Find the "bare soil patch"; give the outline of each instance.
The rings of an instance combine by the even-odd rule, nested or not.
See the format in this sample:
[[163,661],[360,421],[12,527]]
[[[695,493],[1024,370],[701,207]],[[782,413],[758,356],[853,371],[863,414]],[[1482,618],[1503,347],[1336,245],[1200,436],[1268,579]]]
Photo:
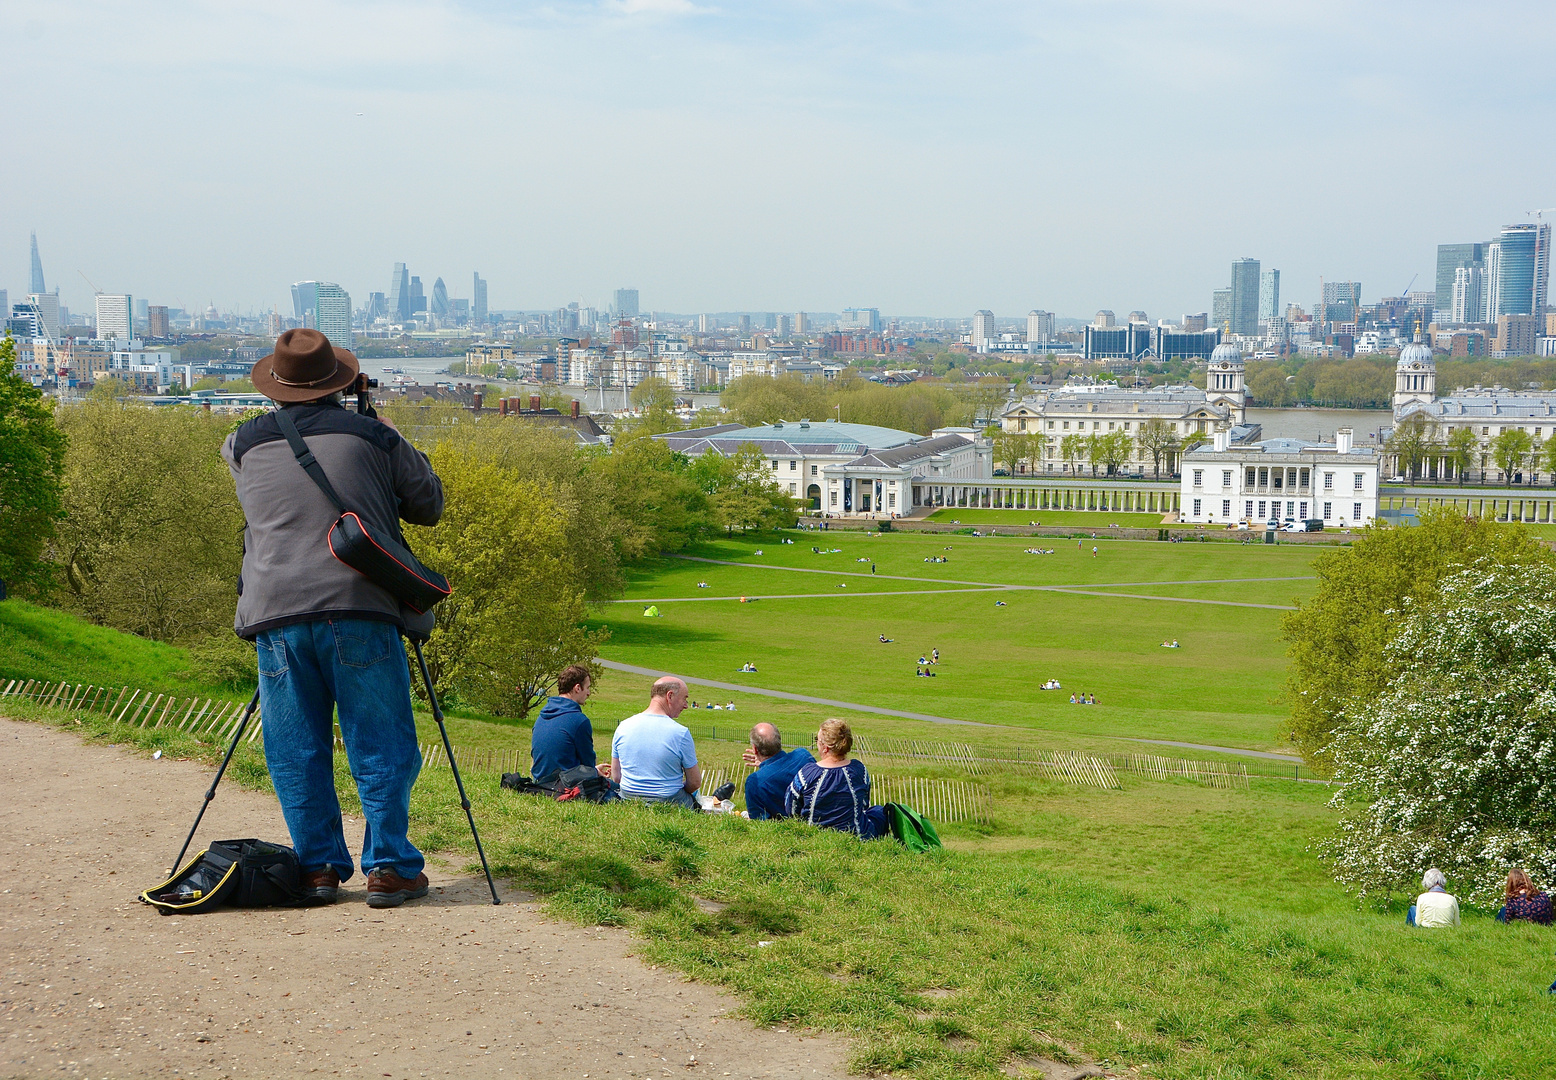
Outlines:
[[[163,917],[134,899],[140,890],[163,880],[212,774],[197,762],[146,759],[33,724],[0,720],[0,956],[0,1076],[201,1077],[340,1075],[370,1078],[485,1077],[844,1077],[847,1048],[837,1037],[764,1029],[727,1015],[739,1005],[733,997],[634,959],[630,932],[559,924],[542,916],[530,897],[498,883],[506,902],[493,908],[483,880],[430,864],[431,896],[390,911],[369,910],[360,873],[346,885],[335,907]],[[228,782],[220,789],[196,840],[256,836],[283,842],[288,836],[275,799]],[[346,819],[347,839],[360,851],[361,821]]]

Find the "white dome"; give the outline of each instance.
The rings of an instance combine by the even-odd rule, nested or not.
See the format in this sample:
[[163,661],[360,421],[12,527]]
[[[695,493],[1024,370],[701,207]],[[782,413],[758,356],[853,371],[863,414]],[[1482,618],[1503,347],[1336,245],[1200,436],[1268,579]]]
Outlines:
[[1397,366],[1401,369],[1410,368],[1434,368],[1435,364],[1430,347],[1420,342],[1413,342],[1405,345],[1401,350]]
[[1223,363],[1243,367],[1243,359],[1242,354],[1238,346],[1230,342],[1223,342],[1215,347],[1210,358],[1210,364],[1215,365]]

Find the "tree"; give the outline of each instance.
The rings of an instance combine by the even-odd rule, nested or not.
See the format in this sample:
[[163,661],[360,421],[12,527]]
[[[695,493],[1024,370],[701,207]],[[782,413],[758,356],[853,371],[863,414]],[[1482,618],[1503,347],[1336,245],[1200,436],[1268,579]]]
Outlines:
[[1119,430],[1095,437],[1096,461],[1104,466],[1106,475],[1114,475],[1120,471],[1129,459],[1134,442],[1127,432]]
[[[1445,458],[1452,467],[1458,480],[1462,483],[1475,460],[1478,447],[1478,440],[1473,430],[1465,426],[1460,426],[1450,432],[1445,443]],[[1556,471],[1556,439],[1547,444],[1547,451],[1551,458],[1553,471]]]
[[1153,475],[1159,477],[1163,460],[1176,450],[1178,440],[1170,424],[1158,418],[1152,418],[1140,427],[1136,439],[1143,455],[1149,455],[1153,464]]
[[1522,471],[1523,464],[1533,450],[1533,441],[1529,433],[1517,427],[1510,427],[1505,429],[1491,441],[1491,452],[1493,460],[1504,474],[1506,483],[1512,485],[1515,473]]
[[1359,533],[1352,547],[1327,552],[1313,561],[1319,584],[1313,597],[1283,619],[1282,627],[1291,660],[1286,695],[1292,710],[1292,738],[1311,766],[1327,769],[1331,762],[1329,743],[1344,711],[1381,693],[1391,675],[1383,651],[1400,624],[1407,600],[1418,606],[1434,601],[1442,579],[1481,559],[1492,566],[1556,565],[1556,555],[1521,527],[1468,518],[1446,507],[1421,509],[1417,528],[1392,528],[1374,523]]
[[43,556],[63,512],[63,477],[68,442],[40,391],[14,372],[15,341],[8,333],[0,341],[0,583],[40,590],[49,578],[49,567]]
[[676,405],[674,392],[668,381],[660,377],[651,376],[639,382],[631,391],[631,403],[643,414],[639,426],[645,433],[652,434],[681,430],[682,424],[675,411]]
[[428,564],[447,575],[454,591],[436,607],[436,626],[424,651],[437,688],[494,715],[523,718],[547,697],[559,671],[573,663],[592,664],[609,631],[590,631],[584,626],[585,576],[570,558],[562,515],[540,486],[517,468],[500,465],[447,442],[436,447],[430,457],[445,489],[445,513],[436,526],[406,528],[411,545]]
[[1020,465],[1034,456],[1034,439],[1030,434],[1022,432],[1002,432],[994,437],[994,456],[996,463],[1002,465],[1014,476],[1020,471]]
[[1063,436],[1060,440],[1060,455],[1073,474],[1075,470],[1074,463],[1086,453],[1086,436],[1074,433]]
[[1396,456],[1399,473],[1414,478],[1418,477],[1421,465],[1433,441],[1428,423],[1423,417],[1416,415],[1396,425],[1385,445],[1385,449]]
[[97,623],[160,640],[184,642],[231,631],[241,559],[242,515],[230,473],[219,452],[234,420],[183,405],[155,408],[114,400],[111,387],[99,387],[87,402],[58,409],[59,425],[70,440],[65,459],[64,515],[51,551],[67,589],[62,603]]
[[1549,563],[1507,566],[1485,559],[1441,581],[1438,595],[1424,603],[1406,599],[1398,631],[1382,655],[1389,674],[1381,693],[1348,709],[1333,746],[1339,785],[1331,804],[1344,811],[1335,836],[1320,845],[1338,881],[1361,893],[1409,888],[1424,866],[1441,867],[1469,900],[1492,908],[1501,897],[1508,869],[1523,866],[1540,882],[1556,878],[1556,776],[1549,764],[1556,756],[1556,714],[1550,707],[1550,688],[1556,681],[1556,573]]

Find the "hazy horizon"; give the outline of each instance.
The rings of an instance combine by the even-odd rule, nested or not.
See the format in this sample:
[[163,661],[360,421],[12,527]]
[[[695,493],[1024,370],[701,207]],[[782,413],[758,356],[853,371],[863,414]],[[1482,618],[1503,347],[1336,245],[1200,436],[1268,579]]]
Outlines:
[[1102,308],[1166,318],[1207,309],[1238,257],[1282,271],[1282,302],[1313,303],[1320,279],[1362,281],[1364,300],[1432,287],[1436,244],[1480,240],[1556,202],[1556,150],[1551,139],[1553,21],[1544,5],[1147,3],[1045,4],[777,3],[751,8],[668,0],[543,5],[294,3],[136,8],[67,1],[45,7],[4,3],[13,166],[0,199],[0,285],[16,300],[28,285],[28,233],[36,228],[48,285],[75,311],[90,310],[93,286],[175,306],[290,311],[290,283],[312,278],[339,282],[360,306],[369,291],[387,291],[393,262],[468,299],[474,270],[488,280],[492,310],[608,305],[615,287],[638,287],[643,311],[834,311],[860,305],[891,315],[1019,317],[1034,306],[1081,319]]

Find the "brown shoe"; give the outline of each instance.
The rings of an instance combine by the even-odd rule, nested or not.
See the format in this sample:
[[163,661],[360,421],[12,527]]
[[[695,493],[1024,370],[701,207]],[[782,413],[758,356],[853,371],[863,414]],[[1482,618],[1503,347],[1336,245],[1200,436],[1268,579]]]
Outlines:
[[425,873],[419,873],[414,880],[407,880],[388,868],[378,867],[369,872],[367,886],[367,902],[370,907],[377,908],[397,907],[407,900],[424,897],[428,894],[429,883]]
[[320,870],[303,874],[301,883],[304,895],[303,906],[322,906],[336,903],[340,881],[339,873],[333,867],[326,867]]

